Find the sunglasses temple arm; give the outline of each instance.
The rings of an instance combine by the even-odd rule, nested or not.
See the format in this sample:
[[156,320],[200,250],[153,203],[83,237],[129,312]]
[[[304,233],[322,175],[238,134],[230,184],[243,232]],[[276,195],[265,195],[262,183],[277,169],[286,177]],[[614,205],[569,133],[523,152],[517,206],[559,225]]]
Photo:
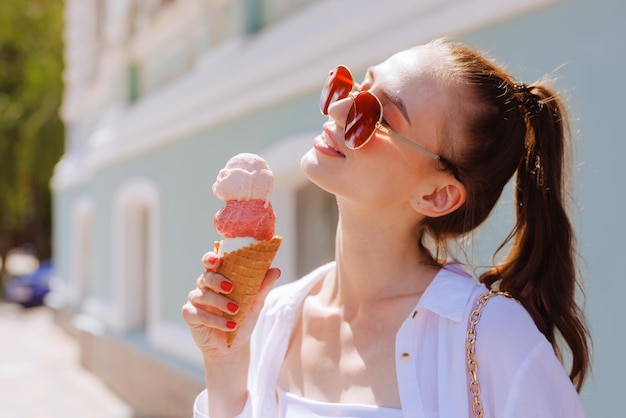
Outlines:
[[424,148],[416,143],[411,141],[379,123],[378,122],[377,128],[397,139],[404,143],[413,147],[432,158],[436,160],[441,160],[440,156]]

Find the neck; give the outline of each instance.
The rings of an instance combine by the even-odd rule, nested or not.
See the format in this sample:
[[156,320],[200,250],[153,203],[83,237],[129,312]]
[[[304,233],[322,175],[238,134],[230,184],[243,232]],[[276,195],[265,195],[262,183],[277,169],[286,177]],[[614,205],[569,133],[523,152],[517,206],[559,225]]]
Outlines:
[[329,277],[334,285],[328,295],[330,303],[336,303],[347,307],[351,305],[357,309],[362,304],[421,294],[436,275],[438,268],[433,265],[431,257],[422,249],[419,242],[420,236],[419,229],[410,225],[417,225],[419,221],[412,211],[393,213],[386,212],[365,214],[358,210],[344,210],[340,207],[341,214],[338,225],[336,243],[336,257],[337,267],[334,275]]

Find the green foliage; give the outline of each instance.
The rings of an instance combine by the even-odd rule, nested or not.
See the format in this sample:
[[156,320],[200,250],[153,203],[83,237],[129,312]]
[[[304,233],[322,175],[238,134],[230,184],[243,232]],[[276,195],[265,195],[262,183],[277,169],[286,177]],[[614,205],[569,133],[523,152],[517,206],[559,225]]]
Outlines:
[[63,89],[62,77],[63,65],[63,12],[64,2],[60,0],[1,0],[0,5],[0,255],[5,253],[8,248],[27,242],[35,244],[41,257],[50,257],[51,203],[49,183],[55,165],[63,153],[64,129],[58,113]]

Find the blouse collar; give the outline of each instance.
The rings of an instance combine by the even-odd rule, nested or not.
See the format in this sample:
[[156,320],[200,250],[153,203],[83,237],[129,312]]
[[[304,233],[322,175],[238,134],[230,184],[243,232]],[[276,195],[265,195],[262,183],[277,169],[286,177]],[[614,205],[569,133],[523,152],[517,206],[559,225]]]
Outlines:
[[459,322],[463,318],[463,314],[465,310],[473,291],[478,285],[477,281],[457,263],[450,263],[445,265],[441,269],[423,294],[417,306],[419,310],[426,309],[446,318]]

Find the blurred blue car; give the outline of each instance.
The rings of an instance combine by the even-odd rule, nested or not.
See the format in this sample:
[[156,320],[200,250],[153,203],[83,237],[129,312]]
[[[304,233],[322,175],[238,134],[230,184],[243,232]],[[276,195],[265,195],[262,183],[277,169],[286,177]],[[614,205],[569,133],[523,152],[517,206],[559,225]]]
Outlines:
[[36,271],[29,274],[17,275],[13,275],[8,277],[5,282],[5,300],[20,304],[25,307],[30,307],[42,305],[45,297],[50,292],[50,281],[53,275],[53,266],[51,261],[42,261]]

